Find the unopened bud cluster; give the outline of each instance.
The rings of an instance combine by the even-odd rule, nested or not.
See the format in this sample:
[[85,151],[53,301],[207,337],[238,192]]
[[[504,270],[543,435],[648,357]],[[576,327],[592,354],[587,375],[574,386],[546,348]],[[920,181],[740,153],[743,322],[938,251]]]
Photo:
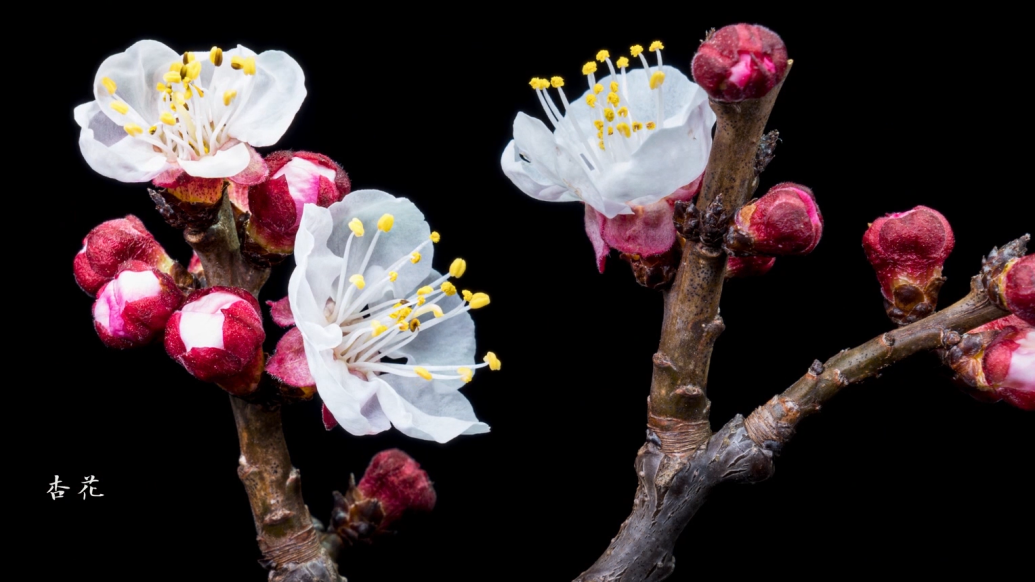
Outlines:
[[958,378],[973,390],[976,398],[993,401],[1002,400],[1024,410],[1035,410],[1035,327],[1015,315],[1011,315],[975,329],[963,336],[962,341],[948,351],[945,356],[947,362],[957,374]]

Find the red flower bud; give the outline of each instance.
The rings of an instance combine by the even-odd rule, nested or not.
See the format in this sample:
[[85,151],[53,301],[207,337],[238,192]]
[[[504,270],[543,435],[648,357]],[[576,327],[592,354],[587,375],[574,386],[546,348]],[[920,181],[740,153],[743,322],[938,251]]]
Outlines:
[[975,396],[981,399],[994,401],[1002,399],[1023,410],[1035,410],[1035,327],[1015,316],[1011,315],[975,329],[965,335],[960,343],[948,351],[947,362],[957,373],[959,379],[976,390]]
[[891,214],[876,220],[863,235],[863,245],[867,258],[875,270],[882,289],[888,316],[899,325],[917,321],[934,311],[940,289],[945,280],[942,276],[942,265],[954,247],[954,236],[948,221],[938,212],[922,205],[906,212]]
[[149,343],[164,330],[171,315],[183,302],[184,296],[170,276],[139,261],[130,261],[120,273],[101,288],[93,307],[94,326],[102,342],[108,347],[122,349],[141,346]]
[[1035,326],[1035,255],[1029,255],[1013,259],[1007,262],[993,277],[989,284],[989,292],[995,302],[1029,324]]
[[739,257],[731,256],[727,258],[727,265],[725,275],[726,279],[743,277],[760,276],[768,272],[773,267],[776,257],[754,256]]
[[181,309],[172,315],[166,327],[165,346],[169,355],[199,380],[239,385],[234,377],[244,372],[254,375],[256,353],[261,354],[261,346],[265,337],[258,301],[249,293],[241,289],[217,286],[193,292]]
[[436,502],[436,494],[426,472],[420,468],[419,464],[406,453],[398,449],[390,449],[379,453],[373,457],[358,485],[358,490],[367,498],[378,499],[385,514],[381,526],[386,527],[409,509],[424,511],[432,510]]
[[125,218],[107,221],[92,229],[83,240],[83,247],[74,259],[73,268],[76,280],[80,287],[91,296],[95,296],[103,285],[112,280],[126,261],[140,261],[167,274],[171,273],[175,264],[138,218],[128,214]]
[[806,187],[791,183],[782,183],[770,189],[764,196],[742,207],[736,214],[734,224],[727,235],[727,246],[730,250],[740,254],[783,255],[804,255],[812,251],[822,236],[823,220],[812,192]]
[[714,100],[730,102],[763,97],[782,80],[788,63],[786,46],[775,32],[759,25],[737,24],[719,29],[703,42],[692,61],[692,71],[694,79]]
[[251,215],[248,226],[248,235],[266,251],[281,254],[292,253],[295,238],[301,218],[304,204],[309,203],[327,207],[343,198],[351,189],[350,182],[342,167],[325,155],[307,152],[278,151],[267,156],[266,163],[270,172],[270,179],[250,188],[248,194],[248,204]]

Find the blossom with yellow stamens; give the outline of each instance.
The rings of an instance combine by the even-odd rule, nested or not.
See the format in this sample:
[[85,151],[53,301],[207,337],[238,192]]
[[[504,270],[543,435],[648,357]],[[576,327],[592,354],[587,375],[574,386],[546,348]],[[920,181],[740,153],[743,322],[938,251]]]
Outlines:
[[276,354],[271,360],[272,373],[297,369],[287,364],[291,353],[302,358],[296,345],[302,345],[310,376],[295,381],[312,381],[332,417],[352,434],[375,434],[393,426],[412,437],[445,442],[461,434],[488,432],[488,426],[477,420],[469,403],[459,390],[481,368],[499,369],[495,356],[480,363],[476,359],[473,321],[468,312],[490,304],[487,293],[458,294],[449,279],[463,274],[467,264],[461,259],[454,261],[448,274],[441,274],[430,267],[434,252],[430,228],[412,202],[375,190],[359,190],[327,208],[306,204],[294,248],[296,266],[289,283],[289,301],[296,329],[285,335],[285,355]]
[[84,157],[93,169],[104,176],[125,182],[151,181],[164,175],[165,182],[171,182],[180,172],[196,178],[229,178],[244,174],[243,181],[258,173],[260,181],[266,174],[251,167],[263,162],[250,147],[272,146],[286,130],[305,97],[304,75],[297,62],[280,50],[257,54],[241,46],[224,52],[215,47],[210,51],[179,53],[157,41],[143,40],[101,62],[93,86],[94,100],[76,107],[74,117],[81,129],[79,144]]
[[[668,198],[692,196],[687,187],[703,175],[711,147],[711,129],[716,117],[709,106],[707,94],[678,70],[662,63],[663,44],[655,40],[646,51],[641,45],[630,46],[629,57],[622,56],[613,62],[609,50],[601,50],[581,68],[589,89],[570,102],[564,90],[572,83],[532,83],[548,123],[519,112],[514,122],[514,138],[502,153],[501,164],[505,174],[526,194],[545,201],[579,201],[585,203],[587,231],[593,241],[600,269],[609,246],[632,254],[649,255],[665,252],[676,241]],[[608,74],[600,79],[596,78],[599,62]],[[636,60],[643,66],[629,67]]]

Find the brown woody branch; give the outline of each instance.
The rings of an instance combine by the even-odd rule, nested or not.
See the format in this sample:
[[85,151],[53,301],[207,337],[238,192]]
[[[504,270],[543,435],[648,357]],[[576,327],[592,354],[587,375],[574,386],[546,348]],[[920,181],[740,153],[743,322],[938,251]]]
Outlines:
[[[252,403],[231,395],[231,400],[241,451],[238,473],[248,495],[256,528],[258,545],[263,555],[262,564],[271,571],[270,582],[338,582],[344,579],[338,575],[335,561],[338,545],[317,528],[302,498],[299,473],[292,465],[284,436],[280,409],[264,403]],[[223,285],[244,288],[256,296],[269,275],[269,269],[256,267],[243,258],[229,199],[224,194],[217,222],[206,230],[184,230],[184,237],[202,260],[207,286]]]
[[746,419],[737,416],[692,454],[667,454],[654,434],[648,430],[648,442],[640,449],[635,464],[639,480],[633,511],[607,550],[592,567],[578,578],[577,582],[656,581],[665,579],[674,569],[673,548],[680,534],[714,486],[727,482],[755,482],[767,478],[773,471],[772,457],[793,434],[796,425],[844,387],[874,376],[883,369],[918,352],[938,349],[959,342],[960,334],[1009,314],[990,302],[981,276],[972,278],[971,292],[959,302],[920,321],[881,335],[853,349],[844,351],[822,363],[816,361],[805,375],[788,389],[755,411]]
[[706,395],[707,378],[713,345],[725,326],[718,314],[727,258],[721,247],[721,239],[726,229],[727,218],[746,202],[757,187],[759,170],[756,160],[764,129],[783,82],[762,98],[735,103],[710,102],[717,116],[715,136],[701,192],[696,203],[697,212],[700,216],[700,236],[686,241],[673,286],[663,294],[665,306],[659,348],[656,355],[649,401],[648,427],[658,436],[662,451],[675,454],[690,453],[711,436],[708,420],[710,405]]

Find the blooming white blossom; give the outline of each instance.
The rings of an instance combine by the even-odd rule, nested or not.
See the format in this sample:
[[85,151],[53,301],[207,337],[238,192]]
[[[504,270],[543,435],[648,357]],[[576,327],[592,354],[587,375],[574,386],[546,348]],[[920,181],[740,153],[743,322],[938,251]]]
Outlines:
[[500,368],[499,360],[490,351],[481,363],[475,364],[474,324],[467,311],[488,305],[486,294],[458,290],[449,279],[462,276],[467,266],[461,258],[454,261],[448,273],[441,275],[430,267],[437,234],[431,232],[420,211],[410,201],[376,190],[359,190],[326,208],[306,203],[294,247],[296,266],[289,283],[288,297],[293,317],[303,339],[305,356],[318,392],[336,421],[352,434],[375,434],[393,426],[409,436],[445,442],[458,435],[488,432],[488,426],[477,420],[470,404],[458,390],[481,367]]
[[243,46],[224,52],[216,46],[209,51],[178,53],[158,41],[141,40],[122,53],[107,57],[98,69],[93,86],[95,100],[76,107],[73,115],[81,130],[79,144],[85,160],[99,174],[125,182],[146,182],[168,170],[181,171],[198,178],[221,178],[234,176],[247,168],[253,154],[248,145],[259,147],[273,144],[284,134],[306,95],[303,72],[295,60],[281,51],[266,51],[258,55]]
[[[629,58],[623,56],[613,63],[607,50],[598,52],[596,59],[607,66],[610,74],[597,82],[597,62],[590,61],[582,68],[590,88],[579,99],[569,102],[564,92],[565,83],[561,77],[531,80],[553,131],[538,119],[519,112],[514,122],[514,138],[503,152],[501,164],[505,174],[527,195],[546,201],[581,201],[609,219],[621,214],[633,214],[635,207],[655,203],[697,179],[705,169],[711,146],[711,128],[715,121],[705,92],[676,69],[662,64],[661,42],[654,42],[649,50],[657,55],[657,66],[650,66],[640,45],[631,46],[631,56],[643,66],[629,71]],[[556,88],[563,110],[559,109],[547,89]]]

